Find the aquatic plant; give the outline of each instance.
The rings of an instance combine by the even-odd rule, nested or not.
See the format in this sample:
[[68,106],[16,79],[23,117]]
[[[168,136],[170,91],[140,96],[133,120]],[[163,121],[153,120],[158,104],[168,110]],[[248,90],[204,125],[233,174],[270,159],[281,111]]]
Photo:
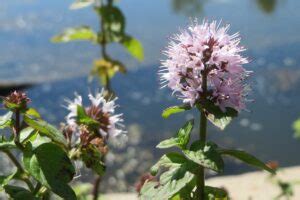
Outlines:
[[[74,162],[80,161],[89,169],[101,176],[105,173],[105,156],[108,151],[108,140],[116,137],[124,133],[121,114],[115,114],[115,110],[116,106],[115,102],[116,98],[107,100],[104,96],[104,89],[94,96],[90,93],[89,98],[91,102],[90,106],[84,107],[82,103],[82,97],[77,95],[74,101],[68,101],[67,109],[71,112],[66,117],[67,123],[63,125],[61,130],[43,120],[40,114],[34,109],[27,106],[30,100],[24,92],[13,92],[8,96],[3,98],[3,107],[7,110],[6,114],[0,117],[0,129],[7,129],[7,134],[2,135],[0,141],[0,151],[7,155],[16,168],[10,174],[2,175],[0,179],[1,188],[13,199],[48,199],[55,194],[64,199],[77,199],[76,195],[69,183],[73,180],[76,173]],[[94,199],[98,199],[98,186],[93,197]]]
[[165,52],[167,59],[162,62],[162,66],[159,73],[162,81],[162,87],[168,87],[172,90],[174,95],[183,101],[183,105],[170,107],[163,111],[162,115],[165,119],[174,114],[190,110],[194,108],[198,110],[200,114],[200,123],[199,140],[194,141],[190,144],[191,133],[194,125],[194,120],[190,120],[185,123],[183,127],[179,129],[175,136],[159,143],[156,147],[163,149],[173,147],[177,147],[180,151],[166,153],[160,159],[151,169],[152,175],[157,175],[160,168],[167,168],[167,170],[161,172],[159,182],[150,181],[146,182],[141,190],[141,199],[228,199],[227,194],[225,190],[205,185],[205,168],[220,173],[224,170],[224,165],[223,156],[230,156],[248,164],[268,171],[273,174],[275,171],[253,156],[244,151],[231,149],[225,149],[211,141],[207,141],[207,121],[210,121],[214,125],[222,130],[245,108],[245,104],[249,87],[245,82],[250,73],[242,66],[249,61],[240,54],[246,49],[240,46],[240,38],[238,33],[232,35],[228,35],[229,25],[222,26],[214,21],[210,23],[206,20],[199,24],[196,20],[188,28],[173,36]]

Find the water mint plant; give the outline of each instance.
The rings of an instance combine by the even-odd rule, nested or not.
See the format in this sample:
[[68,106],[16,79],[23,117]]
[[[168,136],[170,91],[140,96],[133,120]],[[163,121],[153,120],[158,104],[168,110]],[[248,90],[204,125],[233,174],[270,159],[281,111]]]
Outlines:
[[160,169],[166,169],[161,171],[159,182],[150,181],[145,183],[141,191],[141,199],[195,199],[199,200],[210,199],[229,199],[225,190],[209,186],[205,184],[205,171],[206,169],[221,173],[224,168],[223,156],[230,156],[255,167],[274,173],[274,170],[270,168],[258,159],[244,151],[239,150],[222,148],[212,141],[207,141],[207,121],[210,121],[214,125],[222,130],[230,123],[233,118],[238,116],[239,112],[245,109],[249,87],[246,83],[246,79],[251,74],[243,66],[248,63],[248,59],[242,56],[242,52],[246,49],[240,45],[240,38],[238,33],[232,35],[228,34],[229,25],[221,26],[221,23],[204,21],[199,24],[196,20],[188,28],[173,36],[167,48],[164,52],[167,58],[162,62],[162,66],[159,73],[163,87],[168,87],[172,90],[174,95],[182,101],[183,105],[170,107],[163,111],[162,117],[167,118],[173,114],[187,111],[193,109],[197,109],[200,115],[200,120],[199,139],[195,141],[190,141],[192,131],[194,124],[194,120],[187,121],[178,131],[175,136],[159,143],[156,147],[163,149],[173,147],[177,147],[180,151],[166,153],[160,159],[151,169],[152,175],[157,175]]
[[[30,100],[25,93],[16,91],[3,98],[3,108],[8,112],[0,117],[0,127],[3,131],[0,140],[0,152],[4,153],[15,167],[10,174],[0,175],[0,190],[5,191],[11,199],[30,199],[34,200],[56,198],[60,197],[63,199],[74,200],[78,198],[70,184],[74,180],[76,172],[74,164],[79,161],[84,163],[85,167],[91,170],[100,177],[105,173],[105,156],[108,151],[108,139],[115,138],[125,132],[122,124],[123,120],[121,114],[115,114],[116,104],[115,105],[116,98],[112,99],[106,99],[104,90],[93,95],[89,94],[90,105],[85,107],[81,96],[77,95],[74,101],[68,101],[67,109],[71,112],[65,117],[67,122],[63,125],[61,130],[43,120],[37,110],[29,107]],[[98,191],[99,183],[93,192],[93,199],[98,199],[99,193]]]

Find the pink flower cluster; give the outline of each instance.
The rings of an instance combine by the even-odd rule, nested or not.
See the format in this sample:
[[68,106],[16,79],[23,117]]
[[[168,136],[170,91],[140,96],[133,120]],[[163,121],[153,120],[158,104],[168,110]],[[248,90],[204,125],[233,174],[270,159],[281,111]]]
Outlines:
[[[160,76],[163,86],[167,86],[172,89],[175,94],[185,103],[189,103],[193,106],[204,98],[211,101],[224,112],[228,106],[238,111],[245,108],[245,97],[247,93],[247,85],[243,82],[250,72],[245,70],[242,66],[249,61],[240,54],[246,49],[240,46],[240,38],[238,33],[231,35],[227,34],[230,24],[222,27],[214,20],[211,24],[204,20],[202,24],[195,22],[186,30],[181,31],[180,33],[173,36],[165,52],[167,59],[163,61],[160,72]],[[203,74],[207,75],[207,92],[203,94]]]

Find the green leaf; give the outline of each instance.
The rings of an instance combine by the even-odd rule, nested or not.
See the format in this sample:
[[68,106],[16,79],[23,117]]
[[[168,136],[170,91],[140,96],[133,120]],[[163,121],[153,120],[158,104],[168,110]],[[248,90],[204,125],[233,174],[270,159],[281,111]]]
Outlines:
[[84,8],[92,5],[93,3],[94,5],[95,0],[75,0],[75,2],[70,5],[70,9],[72,9],[72,10]]
[[[5,186],[6,185],[15,177],[19,175],[19,173],[20,172],[16,171],[11,174],[6,176],[2,175],[0,177],[0,188]],[[0,190],[1,192],[1,188]]]
[[247,153],[247,152],[239,150],[234,150],[222,149],[218,151],[221,152],[219,153],[226,155],[231,156],[244,162],[245,163],[258,168],[263,169],[273,174],[275,174],[275,171],[266,165],[266,164],[259,160],[255,157],[250,154]]
[[28,125],[29,126],[38,131],[39,131],[40,134],[44,134],[46,136],[50,138],[55,142],[62,144],[66,146],[67,144],[67,142],[63,135],[57,128],[46,122],[40,119],[34,119],[28,116],[29,115],[24,115],[24,120]]
[[144,57],[144,52],[143,47],[141,43],[141,42],[134,38],[130,36],[126,36],[124,40],[123,38],[122,44],[133,57],[140,61],[143,61]]
[[8,141],[3,138],[0,138],[0,151],[3,151],[11,149],[16,148],[16,146],[13,140],[10,140]]
[[177,106],[173,106],[166,109],[163,111],[162,116],[163,118],[167,118],[171,115],[178,113],[183,112],[187,110],[190,110],[191,108],[191,106],[187,104],[183,105]]
[[4,115],[2,116],[0,116],[0,129],[3,129],[8,127],[11,126],[12,120],[13,112],[10,111],[8,112]]
[[94,126],[98,127],[99,126],[99,122],[98,122],[90,117],[90,116],[87,115],[85,110],[83,106],[78,105],[77,108],[77,123],[80,124],[86,125],[89,126]]
[[106,167],[104,163],[103,161],[102,163],[103,157],[103,156],[99,151],[94,145],[89,145],[86,147],[81,149],[81,156],[82,160],[85,164],[87,168],[91,168],[94,172],[101,176],[105,173]]
[[110,42],[121,42],[125,37],[125,18],[121,10],[114,6],[108,5],[106,6],[102,6],[96,10],[98,12],[102,19],[102,23],[103,31],[99,36],[99,40],[101,40],[97,42],[103,42],[103,41],[107,43]]
[[26,114],[34,118],[41,119],[41,116],[38,111],[32,108],[28,108],[30,109],[27,109]]
[[37,198],[29,191],[24,188],[17,186],[9,185],[5,185],[7,186],[4,186],[5,191],[12,199],[17,200],[37,200]]
[[31,127],[27,127],[27,128],[21,130],[20,135],[20,139],[21,143],[25,144],[27,142],[30,140],[34,139],[35,138],[36,138],[38,131],[37,131]]
[[179,139],[177,138],[171,138],[169,139],[163,140],[163,141],[159,143],[156,147],[161,149],[168,148],[176,146],[179,146]]
[[206,168],[211,169],[217,172],[222,172],[224,167],[224,163],[222,158],[215,148],[215,147],[216,146],[211,143],[205,143],[198,141],[197,141],[191,145],[191,150],[183,150],[183,152],[188,159]]
[[158,162],[153,166],[151,168],[151,173],[152,175],[156,175],[159,169],[159,168],[163,167],[170,168],[177,168],[183,165],[188,165],[189,169],[198,166],[188,160],[182,155],[178,153],[174,152],[170,152],[162,156]]
[[75,172],[74,166],[72,164],[65,151],[61,149],[61,147],[53,143],[45,143],[42,144],[32,151],[31,146],[27,144],[23,160],[25,169],[38,181],[43,185],[52,190],[56,194],[65,199],[70,200],[77,199],[75,194],[71,187],[67,184],[73,179]]
[[186,149],[187,144],[189,143],[191,132],[193,128],[194,124],[194,120],[193,119],[186,122],[186,124],[181,128],[180,128],[177,134],[177,136],[179,140],[180,147],[183,149]]
[[222,189],[214,187],[209,186],[205,186],[204,192],[205,194],[205,198],[208,200],[227,200],[229,199],[226,191]]
[[189,143],[191,131],[192,131],[194,123],[194,120],[189,120],[189,121],[185,123],[183,127],[179,129],[176,135],[177,137],[175,138],[171,138],[163,141],[159,143],[156,147],[159,148],[163,149],[164,148],[168,148],[176,146],[182,149],[186,149],[187,144]]
[[97,41],[97,34],[89,27],[85,26],[81,26],[81,27],[72,28],[68,28],[61,33],[61,34],[54,36],[51,40],[52,42],[57,43],[67,42],[74,41],[90,41],[94,43]]
[[194,181],[195,173],[197,169],[197,164],[190,161],[180,154],[175,152],[171,152],[161,157],[161,159],[151,168],[151,172],[153,175],[157,174],[159,168],[168,168],[168,171],[164,172],[160,177],[159,183],[147,182],[143,187],[141,191],[141,199],[168,199],[174,196],[179,192],[185,190],[189,188],[193,188],[195,183]]
[[295,134],[294,132],[294,137],[298,139],[300,138],[300,119],[297,119],[293,124],[292,126],[294,130]]
[[222,130],[224,130],[228,124],[232,121],[232,119],[238,115],[238,113],[235,109],[228,107],[227,107],[225,112],[222,111],[219,107],[215,105],[211,102],[208,101],[203,104],[205,105],[198,105],[196,106],[200,109],[204,109],[206,111],[207,115],[208,116],[206,116],[209,121]]
[[169,199],[176,195],[179,192],[188,186],[190,184],[195,182],[193,180],[195,175],[187,171],[182,167],[178,167],[180,168],[174,168],[168,171],[163,173],[160,177],[160,181],[158,185],[158,183],[150,182],[146,182],[143,186],[141,190],[141,198],[142,200],[155,199]]

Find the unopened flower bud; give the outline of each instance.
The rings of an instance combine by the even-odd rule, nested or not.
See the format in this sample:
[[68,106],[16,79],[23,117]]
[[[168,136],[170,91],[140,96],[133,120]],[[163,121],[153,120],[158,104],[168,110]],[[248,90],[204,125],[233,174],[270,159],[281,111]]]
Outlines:
[[27,105],[30,101],[31,100],[27,97],[26,93],[18,91],[15,91],[11,93],[11,94],[4,98],[4,106],[9,109],[16,110],[23,110],[27,109]]

